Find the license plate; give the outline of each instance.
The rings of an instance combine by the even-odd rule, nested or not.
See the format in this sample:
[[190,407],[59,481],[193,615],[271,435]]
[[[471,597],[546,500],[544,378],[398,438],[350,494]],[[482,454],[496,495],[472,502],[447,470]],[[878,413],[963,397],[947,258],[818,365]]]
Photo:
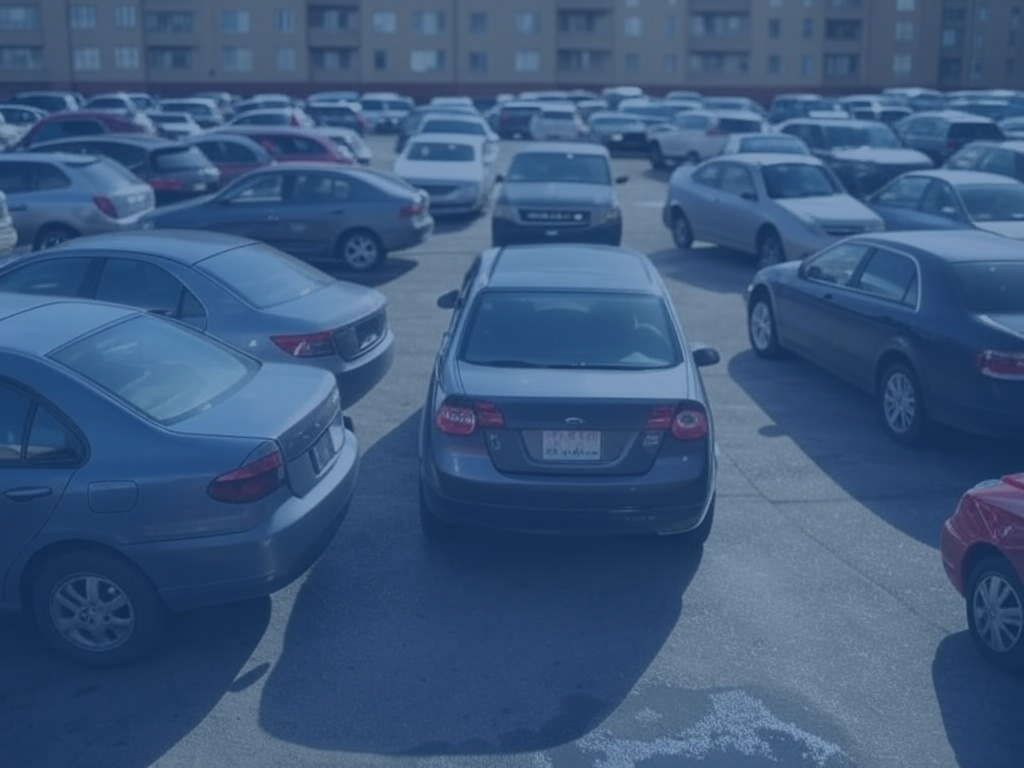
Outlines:
[[324,469],[331,460],[335,452],[334,443],[331,430],[330,429],[322,435],[313,446],[311,453],[314,467],[314,471],[318,474]]
[[193,190],[197,192],[202,192],[207,190],[207,183],[204,182],[200,182],[193,185]]
[[617,142],[621,142],[624,138],[622,134],[614,134],[611,136],[611,140]]
[[542,456],[544,460],[555,461],[596,461],[601,459],[601,435],[600,431],[584,430],[545,430],[542,434]]

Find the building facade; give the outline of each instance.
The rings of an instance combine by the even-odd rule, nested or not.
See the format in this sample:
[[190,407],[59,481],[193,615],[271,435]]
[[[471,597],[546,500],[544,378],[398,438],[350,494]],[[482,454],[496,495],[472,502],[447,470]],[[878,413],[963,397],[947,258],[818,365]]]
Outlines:
[[1020,33],[1022,0],[0,0],[0,89],[70,87],[86,92],[126,87],[170,94],[197,89],[310,91],[329,87],[401,91],[419,96],[442,92],[481,95],[543,87],[595,88],[612,84],[638,84],[654,92],[687,87],[710,93],[768,94],[781,91],[852,92],[904,85],[946,88],[1024,88]]

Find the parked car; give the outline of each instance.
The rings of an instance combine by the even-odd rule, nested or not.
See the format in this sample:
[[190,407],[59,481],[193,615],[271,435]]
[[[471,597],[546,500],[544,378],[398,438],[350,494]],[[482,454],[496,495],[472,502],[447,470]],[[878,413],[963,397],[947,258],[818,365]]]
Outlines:
[[48,114],[57,112],[78,110],[82,105],[71,91],[44,90],[42,91],[25,91],[16,93],[10,100],[11,103],[33,107],[41,110]]
[[740,153],[744,154],[753,153],[791,154],[808,155],[812,153],[805,142],[797,136],[787,134],[755,132],[756,133],[738,133],[729,135],[722,149],[721,155]]
[[541,111],[543,104],[535,101],[504,101],[498,105],[493,128],[502,139],[524,139],[531,137],[530,126],[531,120],[535,114]]
[[1019,140],[1024,140],[1024,117],[1012,117],[999,121],[997,125],[1006,139]]
[[985,480],[966,492],[960,500],[953,515],[945,522],[941,537],[941,557],[946,574],[953,586],[965,597],[967,623],[971,636],[984,656],[995,665],[1013,672],[1024,672],[1024,550],[1020,545],[1024,529],[1024,474],[1018,473],[998,479]]
[[373,151],[359,133],[352,129],[340,127],[317,127],[317,132],[328,139],[353,156],[360,165],[371,165],[373,158]]
[[948,101],[947,97],[939,91],[931,89],[916,87],[892,87],[883,89],[882,95],[900,100],[916,112],[928,112],[941,111],[945,109]]
[[134,120],[112,112],[78,110],[70,112],[63,112],[49,115],[31,126],[16,145],[20,149],[27,149],[36,144],[59,139],[115,133],[153,134],[153,132]]
[[988,118],[961,112],[943,111],[917,113],[900,121],[893,126],[897,134],[906,147],[918,150],[929,156],[937,165],[941,165],[951,156],[969,142],[979,140],[1000,140],[1004,138],[998,126]]
[[808,117],[815,113],[821,114],[829,113],[835,117],[845,117],[847,114],[836,100],[826,98],[818,94],[802,93],[790,93],[776,95],[771,101],[768,111],[768,120],[773,123],[777,123],[795,118]]
[[351,153],[314,129],[304,129],[272,126],[268,127],[231,125],[219,129],[217,133],[226,133],[244,136],[254,141],[264,148],[277,162],[319,162],[349,165],[356,164],[356,159]]
[[766,118],[766,110],[761,104],[753,99],[747,97],[725,96],[708,96],[701,99],[703,109],[711,111],[735,111],[752,112],[760,115]]
[[200,134],[203,130],[190,114],[182,112],[169,112],[155,111],[149,113],[149,118],[154,123],[158,135],[165,138],[175,140],[190,137]]
[[361,135],[365,134],[368,128],[367,122],[362,115],[362,106],[356,102],[342,102],[336,103],[316,101],[307,103],[305,111],[319,127],[334,127],[347,128],[355,131]]
[[952,229],[981,229],[1015,239],[1024,239],[1024,184],[1004,176],[984,172],[939,169],[905,174],[865,201],[884,219],[889,230]]
[[229,126],[277,126],[303,128],[311,128],[316,126],[316,121],[303,110],[295,107],[287,108],[272,108],[252,109],[240,113],[227,122]]
[[663,169],[681,162],[695,164],[721,153],[729,134],[759,132],[764,131],[768,124],[759,114],[751,112],[713,112],[702,109],[677,114],[671,123],[666,123],[653,127],[648,136],[650,160],[653,169]]
[[294,362],[324,369],[336,377],[343,407],[348,408],[373,388],[390,369],[393,358],[393,335],[387,323],[386,300],[378,290],[340,281],[265,244],[219,233],[181,230],[170,234],[154,230],[83,237],[43,252],[0,264],[0,292],[58,295],[99,300],[128,305],[180,321],[269,363]]
[[481,116],[461,114],[431,114],[425,116],[418,124],[417,129],[409,135],[413,137],[425,134],[460,134],[479,137],[483,140],[484,158],[485,162],[493,164],[497,161],[500,145],[500,138]]
[[613,178],[608,150],[600,145],[550,142],[520,151],[512,159],[506,175],[498,179],[501,183],[492,214],[492,245],[498,246],[522,243],[567,242],[619,245],[622,237],[622,211],[613,186],[625,182],[628,177]]
[[31,613],[45,641],[58,651],[86,665],[107,666],[132,661],[153,648],[166,626],[168,613],[266,594],[282,587],[304,572],[326,548],[347,512],[356,481],[359,443],[344,423],[335,381],[326,372],[298,365],[263,363],[206,335],[138,310],[104,303],[5,295],[0,312],[0,356],[6,377],[0,386],[2,451],[5,459],[0,525],[0,607]]
[[157,204],[165,204],[205,194],[218,188],[221,182],[220,172],[198,148],[154,136],[129,134],[113,135],[77,138],[36,144],[31,148],[32,152],[56,152],[104,156],[116,161],[153,188]]
[[401,121],[412,110],[412,104],[406,99],[397,94],[377,93],[366,93],[361,97],[359,102],[362,108],[362,113],[370,131],[378,133],[392,133],[396,132]]
[[182,142],[198,148],[220,172],[222,184],[226,184],[251,171],[263,168],[274,163],[274,158],[264,147],[249,137],[221,131],[205,133]]
[[161,100],[160,109],[167,112],[177,112],[189,114],[201,128],[207,129],[218,127],[224,123],[224,116],[217,102],[209,98],[194,98],[167,99]]
[[[214,90],[212,91],[201,91],[192,93],[190,99],[200,99],[207,102],[212,102],[218,114],[223,117],[233,113],[233,105],[239,101],[241,97],[226,91],[222,91]],[[166,109],[163,105],[168,101],[162,98],[160,107]],[[197,117],[197,122],[203,123]]]
[[45,117],[48,113],[40,109],[31,106],[9,103],[0,103],[0,114],[6,123],[17,127],[21,129],[24,134],[30,127]]
[[997,121],[1013,115],[1013,109],[1009,100],[1004,98],[961,98],[948,101],[947,109],[960,111],[985,117]]
[[993,142],[979,141],[966,145],[947,161],[945,168],[960,170],[974,170],[1000,174],[1024,183],[1024,141]]
[[15,146],[20,140],[25,133],[25,129],[19,126],[8,123],[0,112],[0,150]]
[[782,122],[776,128],[779,132],[800,137],[807,145],[813,154],[826,162],[841,180],[846,190],[856,197],[864,198],[904,172],[930,168],[935,165],[930,158],[922,152],[904,147],[890,127],[877,121],[813,119],[804,118]]
[[892,124],[912,114],[913,110],[896,98],[876,95],[870,95],[860,96],[855,95],[838,98],[838,103],[853,119],[878,121],[888,124]]
[[546,141],[580,141],[588,138],[589,134],[586,124],[579,114],[575,104],[552,102],[543,105],[541,110],[532,115],[530,122],[530,137],[535,140]]
[[688,345],[669,295],[654,266],[639,252],[605,247],[562,245],[491,249],[476,258],[460,289],[443,296],[438,303],[455,311],[439,353],[421,417],[419,463],[421,524],[426,535],[441,539],[460,526],[545,533],[678,533],[691,545],[703,545],[713,525],[716,483],[715,426],[698,367],[718,362],[717,351]]
[[1024,426],[1024,340],[1018,331],[1024,321],[1024,261],[1019,244],[985,232],[916,232],[856,236],[843,241],[798,264],[783,264],[764,269],[754,277],[747,301],[751,344],[758,356],[771,357],[786,349],[811,360],[874,396],[884,429],[894,440],[915,445],[925,441],[931,421],[978,433],[1019,436]]
[[154,194],[151,187],[115,161],[102,157],[54,153],[2,153],[0,157],[0,190],[6,193],[8,208],[18,233],[18,241],[37,250],[48,248],[80,235],[136,228],[145,214],[154,209]]
[[610,86],[602,88],[600,93],[600,97],[608,102],[610,108],[615,110],[623,100],[633,98],[641,98],[645,96],[644,90],[638,86],[627,86]]
[[454,116],[462,116],[477,117],[484,120],[493,131],[493,127],[487,119],[461,105],[427,105],[413,108],[404,116],[398,125],[395,152],[401,152],[410,136],[418,132],[424,119],[435,116],[443,117]]
[[489,203],[495,182],[496,175],[493,161],[487,157],[487,140],[483,137],[464,134],[430,134],[414,135],[394,161],[393,172],[417,188],[426,191],[430,199],[429,206],[433,214],[482,214]]
[[343,102],[353,103],[357,103],[360,95],[358,91],[352,90],[328,90],[310,93],[306,98],[307,105],[318,104],[327,104]]
[[696,239],[758,255],[759,265],[764,266],[791,259],[799,260],[846,236],[882,230],[883,223],[880,217],[846,192],[834,174],[817,158],[792,154],[734,154],[711,160],[695,167],[680,167],[671,176],[663,217],[677,248],[688,249]]
[[256,239],[302,258],[337,262],[353,271],[365,271],[379,266],[388,252],[414,247],[428,237],[434,228],[426,194],[412,187],[394,175],[360,167],[297,162],[272,166],[245,175],[217,194],[157,210],[143,222],[147,227],[213,230]]
[[266,109],[287,109],[295,106],[295,101],[286,94],[265,93],[267,94],[257,94],[233,103],[232,110],[235,116],[251,111]]
[[0,254],[4,254],[8,253],[15,248],[18,242],[18,233],[8,209],[6,195],[0,190]]
[[605,146],[612,155],[619,154],[640,153],[647,154],[648,148],[647,134],[650,123],[639,117],[619,112],[603,111],[590,116],[588,125],[589,135],[592,140]]

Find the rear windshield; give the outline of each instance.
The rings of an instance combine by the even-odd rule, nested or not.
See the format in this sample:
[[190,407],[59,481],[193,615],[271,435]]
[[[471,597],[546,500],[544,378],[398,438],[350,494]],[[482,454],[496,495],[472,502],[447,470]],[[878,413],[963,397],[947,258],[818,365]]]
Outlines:
[[983,186],[961,186],[959,190],[970,217],[977,222],[1024,222],[1024,185],[1015,185]]
[[999,140],[1003,138],[1002,133],[998,126],[994,123],[974,122],[966,123],[953,123],[950,127],[949,134],[950,138],[971,140],[982,139],[988,139]]
[[136,316],[75,341],[51,354],[54,360],[90,380],[108,393],[161,424],[169,424],[208,409],[244,385],[260,367],[257,362],[203,335],[154,317]]
[[119,163],[104,157],[97,157],[94,162],[80,163],[76,161],[71,164],[77,171],[88,178],[97,188],[111,191],[128,183],[137,184],[141,183],[137,176]]
[[492,291],[481,294],[474,305],[459,359],[477,365],[509,367],[640,369],[664,368],[678,364],[680,356],[675,334],[665,304],[659,297],[639,294],[544,291]]
[[756,120],[748,120],[729,118],[722,118],[719,123],[719,127],[722,132],[729,134],[735,133],[758,132],[761,127],[761,122]]
[[828,196],[840,193],[839,187],[826,170],[818,165],[795,164],[779,164],[767,166],[763,169],[764,178],[768,195],[775,199],[788,199],[810,197]]
[[766,135],[768,136],[749,137],[741,140],[740,151],[746,153],[776,153],[809,154],[808,150],[802,141],[794,137],[786,138],[782,136]]
[[977,314],[1024,314],[1024,262],[1014,261],[1010,262],[964,262],[952,264],[954,273],[961,289],[969,312]]
[[213,109],[210,105],[185,102],[180,102],[166,101],[161,104],[162,108],[168,111],[173,111],[187,113],[192,115],[207,116],[213,113]]
[[[700,115],[687,115],[683,114],[675,117],[673,121],[675,125],[685,130],[705,130],[711,125],[712,121],[711,117]],[[758,126],[753,130],[757,130]]]
[[237,294],[254,308],[265,309],[309,295],[333,283],[333,278],[308,264],[281,252],[263,245],[254,244],[223,252],[199,262],[197,267],[212,276]]
[[210,165],[209,161],[203,153],[195,146],[186,146],[155,152],[153,156],[154,167],[160,171],[167,171],[188,170],[206,167]]
[[410,145],[408,152],[409,160],[444,162],[472,162],[475,158],[474,148],[470,145],[453,143],[433,142],[417,142]]
[[826,144],[831,147],[858,147],[897,148],[901,146],[899,140],[889,127],[881,124],[873,125],[853,126],[841,125],[830,125],[823,127],[823,131]]
[[514,156],[506,177],[507,181],[573,182],[605,185],[612,184],[609,163],[604,155],[578,154],[571,152],[522,152]]
[[453,133],[473,135],[485,135],[485,130],[483,126],[477,123],[460,120],[439,120],[434,119],[424,123],[422,129],[422,133]]

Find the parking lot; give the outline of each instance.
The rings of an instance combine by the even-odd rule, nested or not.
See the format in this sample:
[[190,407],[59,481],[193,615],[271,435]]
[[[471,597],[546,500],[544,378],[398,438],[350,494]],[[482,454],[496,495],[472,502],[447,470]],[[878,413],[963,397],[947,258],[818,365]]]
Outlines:
[[[307,575],[273,597],[180,616],[156,656],[128,668],[91,672],[50,654],[23,619],[3,618],[0,630],[0,765],[17,766],[448,766],[655,768],[659,766],[1013,766],[1024,752],[1022,682],[989,666],[970,644],[961,598],[945,580],[938,552],[939,530],[962,492],[979,481],[1024,467],[1020,447],[947,431],[920,452],[898,446],[883,434],[871,399],[796,358],[765,362],[749,351],[743,295],[754,269],[754,258],[700,245],[687,253],[676,250],[660,218],[667,176],[640,159],[615,159],[625,220],[624,244],[651,255],[669,287],[690,341],[715,345],[723,362],[704,371],[716,422],[720,469],[716,526],[702,554],[688,553],[671,539],[577,539],[473,536],[448,547],[429,546],[418,528],[416,478],[417,416],[448,314],[434,305],[438,295],[457,286],[472,257],[490,244],[489,218],[442,220],[426,244],[392,256],[382,271],[357,278],[385,292],[396,340],[395,366],[382,384],[350,410],[364,451],[353,510],[326,554]],[[392,139],[371,137],[376,166],[390,168]]]

